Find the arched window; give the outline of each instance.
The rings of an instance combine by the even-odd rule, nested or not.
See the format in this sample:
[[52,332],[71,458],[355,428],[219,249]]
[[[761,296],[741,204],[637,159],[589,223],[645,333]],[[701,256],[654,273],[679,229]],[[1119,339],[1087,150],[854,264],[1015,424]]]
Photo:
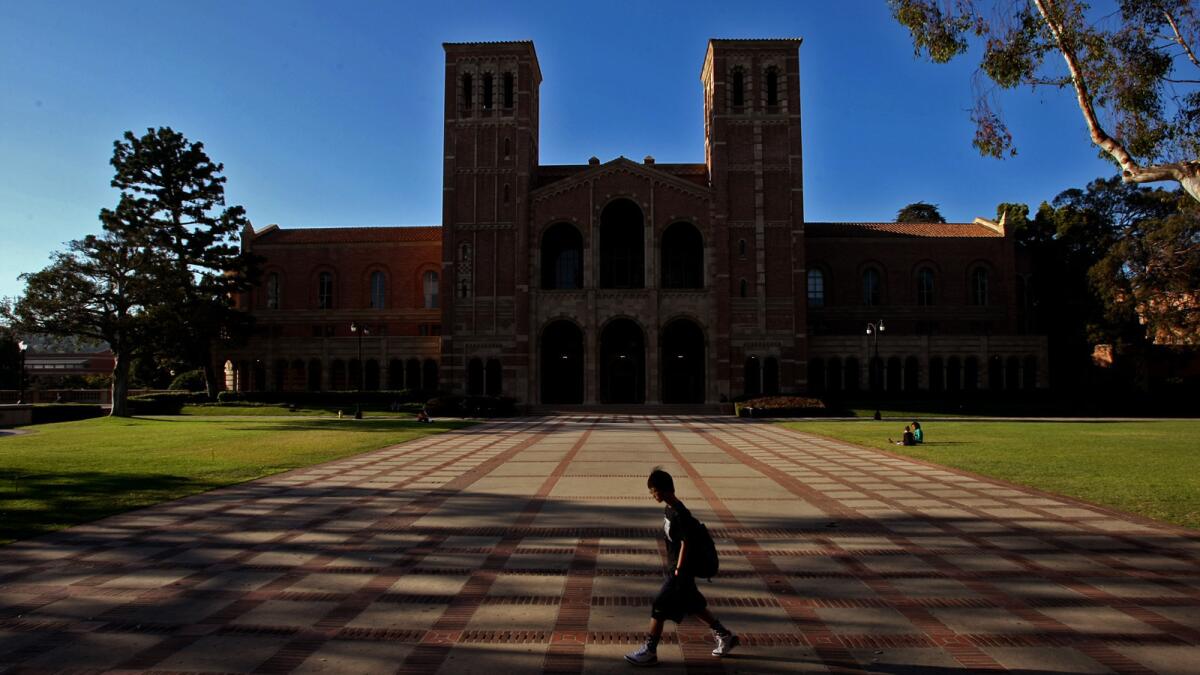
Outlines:
[[862,290],[863,304],[869,306],[877,306],[881,304],[882,293],[881,284],[881,276],[880,271],[876,268],[872,267],[864,270],[862,274]]
[[765,77],[766,95],[766,105],[769,107],[775,107],[779,105],[778,86],[778,67],[771,66],[766,69]]
[[489,396],[499,396],[502,392],[502,368],[499,359],[492,358],[487,360],[484,377],[485,383],[485,394]]
[[503,156],[506,160],[511,156],[511,140],[507,136],[504,140],[503,151]]
[[483,75],[483,107],[486,111],[492,109],[493,105],[493,76],[490,72]]
[[978,389],[979,379],[979,362],[977,357],[973,356],[969,356],[964,361],[964,368],[963,381],[964,389],[970,391],[974,391]]
[[473,106],[473,77],[469,73],[462,76],[462,90],[460,99],[462,108],[469,111]]
[[510,188],[509,184],[504,184],[502,192],[503,197],[502,197],[504,205],[510,203]]
[[482,360],[478,358],[471,358],[468,364],[467,375],[467,394],[470,396],[478,396],[483,394],[484,390],[484,366]]
[[276,310],[280,308],[280,279],[278,273],[272,273],[267,276],[266,291],[266,299],[267,309]]
[[910,356],[905,359],[904,366],[904,389],[907,391],[916,391],[919,387],[919,360],[914,356]]
[[823,307],[825,303],[825,277],[823,272],[818,269],[809,269],[807,273],[807,298],[809,307]]
[[732,72],[732,87],[731,104],[736,109],[741,109],[744,105],[745,92],[744,73],[742,67],[735,67]]
[[930,358],[929,363],[929,390],[933,392],[940,392],[944,390],[945,386],[945,377],[942,357],[935,356]]
[[923,267],[917,271],[916,280],[916,288],[917,304],[921,306],[932,306],[934,303],[934,273],[932,269],[928,267]]
[[617,199],[606,206],[601,215],[600,240],[600,288],[645,288],[645,257],[644,218],[641,208],[630,199]]
[[755,356],[750,356],[745,360],[744,367],[744,393],[752,395],[762,393],[762,384],[761,361]]
[[330,272],[321,272],[318,276],[318,309],[333,309],[334,297],[333,274]]
[[773,357],[768,357],[764,360],[763,369],[763,393],[770,395],[775,395],[779,393],[779,384],[780,380],[779,373],[779,362],[777,358]]
[[811,392],[823,392],[826,388],[826,364],[824,359],[820,358],[814,358],[809,360],[807,371],[807,378],[808,390]]
[[423,388],[427,391],[435,391],[439,389],[438,374],[438,363],[431,359],[426,359],[423,364],[422,369],[422,380]]
[[567,223],[559,223],[547,229],[542,238],[541,272],[543,289],[582,289],[583,279],[583,238],[575,227]]
[[739,283],[739,296],[742,298],[746,298],[748,295],[748,284],[746,279],[741,279]]
[[737,243],[738,253],[739,257],[745,258],[746,254],[747,244],[745,239],[739,239]]
[[403,362],[398,359],[391,359],[388,364],[387,379],[387,386],[389,390],[396,391],[404,389],[403,381],[404,377],[404,369]]
[[386,306],[386,275],[381,271],[373,271],[370,276],[370,307],[373,309],[384,309]]
[[844,388],[848,391],[858,391],[860,388],[860,367],[857,357],[847,357],[843,365],[844,381]]
[[971,272],[970,281],[970,304],[978,306],[985,306],[989,304],[989,277],[988,270],[983,267],[977,267]]
[[696,289],[704,287],[703,272],[703,240],[698,230],[691,224],[683,222],[672,224],[664,233],[661,245],[662,269],[662,287],[666,289]]
[[344,390],[348,388],[348,382],[345,362],[341,359],[333,360],[331,371],[331,389],[336,390]]
[[514,74],[510,72],[503,73],[503,105],[505,109],[510,109],[514,106],[515,96],[515,81]]
[[439,278],[437,272],[433,271],[426,271],[423,277],[424,303],[424,307],[428,309],[435,309],[439,307]]

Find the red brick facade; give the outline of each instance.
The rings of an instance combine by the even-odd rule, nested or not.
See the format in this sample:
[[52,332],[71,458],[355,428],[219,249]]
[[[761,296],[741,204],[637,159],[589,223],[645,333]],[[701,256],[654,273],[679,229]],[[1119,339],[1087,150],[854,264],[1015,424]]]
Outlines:
[[[821,390],[873,385],[897,390],[1045,386],[1045,338],[1021,334],[1021,294],[1013,245],[1002,224],[806,223],[804,219],[798,40],[711,40],[701,74],[706,138],[703,164],[656,164],[652,158],[554,166],[538,165],[540,69],[531,42],[446,44],[443,227],[267,231],[247,234],[245,244],[268,260],[263,285],[245,302],[259,322],[255,339],[227,357],[228,385],[245,388],[339,388],[357,386],[359,345],[351,321],[373,328],[362,344],[366,387],[431,386],[462,393],[502,393],[530,403],[713,402],[748,392]],[[864,328],[883,319],[877,364]],[[439,307],[427,308],[425,278],[438,274]],[[383,308],[372,307],[373,289],[385,284]]]

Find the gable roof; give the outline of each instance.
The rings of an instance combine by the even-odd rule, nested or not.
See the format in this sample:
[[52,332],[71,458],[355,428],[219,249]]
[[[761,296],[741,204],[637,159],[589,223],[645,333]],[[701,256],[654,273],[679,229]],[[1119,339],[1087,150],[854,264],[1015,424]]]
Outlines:
[[970,223],[906,223],[884,222],[806,222],[805,227],[806,237],[886,237],[911,238],[1003,238],[1003,233],[997,229],[977,221]]
[[711,191],[706,187],[657,168],[654,164],[645,164],[636,162],[625,157],[622,156],[599,165],[590,165],[563,179],[536,188],[530,194],[533,199],[573,187],[596,176],[617,171],[626,171],[654,180],[658,180],[701,197],[707,197]]

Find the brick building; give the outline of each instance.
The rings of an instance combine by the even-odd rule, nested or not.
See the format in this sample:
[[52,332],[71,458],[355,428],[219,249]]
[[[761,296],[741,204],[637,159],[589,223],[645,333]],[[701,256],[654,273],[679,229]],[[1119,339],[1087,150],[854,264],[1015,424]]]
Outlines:
[[[1024,333],[1022,267],[1002,221],[945,224],[811,223],[804,220],[798,39],[710,41],[701,72],[705,127],[704,163],[672,164],[618,159],[575,165],[543,165],[538,162],[540,69],[530,42],[446,44],[443,216],[441,228],[369,228],[247,231],[243,244],[268,260],[263,285],[242,301],[257,317],[257,334],[246,346],[226,354],[227,386],[245,389],[328,389],[405,387],[509,395],[530,403],[710,403],[745,393],[880,388],[902,390],[1046,387],[1046,340]],[[866,334],[882,321],[883,334]]]

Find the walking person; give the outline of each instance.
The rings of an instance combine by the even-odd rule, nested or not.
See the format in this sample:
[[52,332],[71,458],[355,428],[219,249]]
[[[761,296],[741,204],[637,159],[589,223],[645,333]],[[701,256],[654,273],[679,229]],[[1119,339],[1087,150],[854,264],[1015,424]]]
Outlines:
[[656,502],[664,504],[664,531],[668,552],[666,578],[652,605],[648,637],[640,649],[625,655],[626,661],[637,666],[651,666],[657,664],[657,649],[666,621],[680,622],[689,614],[696,616],[712,630],[717,643],[711,655],[721,657],[730,653],[739,643],[739,637],[724,626],[707,608],[707,601],[696,586],[696,575],[709,576],[715,573],[717,564],[715,548],[705,526],[697,521],[676,494],[672,476],[660,467],[656,467],[650,474],[647,481],[649,492]]

